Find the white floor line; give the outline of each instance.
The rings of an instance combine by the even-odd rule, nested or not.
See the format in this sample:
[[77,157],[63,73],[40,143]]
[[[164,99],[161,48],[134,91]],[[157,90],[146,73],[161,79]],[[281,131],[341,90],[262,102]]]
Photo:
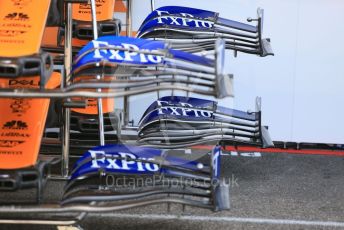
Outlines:
[[332,227],[340,227],[344,228],[344,222],[324,221],[314,221],[302,220],[280,219],[256,218],[227,217],[201,216],[194,216],[188,215],[182,216],[174,215],[144,214],[113,214],[110,213],[106,214],[89,214],[92,216],[112,217],[119,218],[130,218],[152,220],[177,220],[196,221],[200,221],[227,222],[249,223],[260,224],[264,224],[287,225],[298,225],[311,226]]

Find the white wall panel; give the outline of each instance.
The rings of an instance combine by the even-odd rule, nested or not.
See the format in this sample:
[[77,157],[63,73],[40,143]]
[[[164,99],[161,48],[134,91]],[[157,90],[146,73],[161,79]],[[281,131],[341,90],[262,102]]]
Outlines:
[[[217,0],[213,1],[205,0],[156,0],[157,6],[170,5],[179,5],[206,9],[220,12],[220,16],[236,20],[243,21],[248,17],[255,17],[257,7],[262,7],[265,11],[264,36],[271,38],[275,56],[262,58],[238,53],[238,58],[234,58],[230,51],[228,52],[227,71],[235,74],[235,99],[222,100],[221,104],[234,107],[238,109],[254,109],[254,100],[256,96],[263,96],[263,122],[270,127],[271,136],[275,140],[332,143],[344,143],[344,121],[343,117],[344,81],[344,25],[344,1],[340,0]],[[134,28],[138,28],[143,19],[150,12],[149,0],[134,0]],[[132,111],[131,117],[137,121],[145,108],[155,96],[151,94],[140,99],[140,97],[133,98]]]

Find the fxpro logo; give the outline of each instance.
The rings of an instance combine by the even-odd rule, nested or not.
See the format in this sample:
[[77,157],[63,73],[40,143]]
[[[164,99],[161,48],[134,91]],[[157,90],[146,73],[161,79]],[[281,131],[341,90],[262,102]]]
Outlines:
[[158,110],[158,114],[161,115],[167,114],[171,115],[189,117],[189,116],[194,117],[199,117],[210,118],[214,115],[212,111],[203,110],[194,108],[192,104],[180,102],[180,104],[178,105],[169,103],[168,101],[163,101],[157,100],[157,103],[159,107]]
[[[94,54],[94,58],[105,58],[104,55],[110,60],[124,61],[129,62],[137,62],[145,64],[157,64],[162,62],[163,58],[160,56],[158,56],[150,54],[144,54],[152,51],[150,50],[144,50],[133,44],[129,44],[123,43],[119,46],[110,45],[108,42],[104,41],[92,41],[93,45],[95,49]],[[141,53],[135,51],[142,51]]]
[[[154,160],[151,158],[147,159],[143,158],[139,158],[133,154],[131,153],[118,152],[117,154],[118,158],[116,160],[116,155],[109,155],[107,154],[103,151],[96,151],[88,150],[91,155],[92,159],[92,163],[91,168],[102,168],[105,164],[105,168],[109,169],[126,170],[130,171],[147,172],[156,172],[159,170],[159,166],[157,164],[145,162],[143,161],[147,160]],[[140,161],[135,161],[136,159]]]
[[156,10],[157,13],[159,17],[157,18],[158,24],[166,24],[180,26],[188,27],[203,28],[211,28],[214,26],[214,22],[204,20],[196,19],[192,14],[184,13],[180,13],[181,16],[174,15],[169,13],[168,11],[164,11]]

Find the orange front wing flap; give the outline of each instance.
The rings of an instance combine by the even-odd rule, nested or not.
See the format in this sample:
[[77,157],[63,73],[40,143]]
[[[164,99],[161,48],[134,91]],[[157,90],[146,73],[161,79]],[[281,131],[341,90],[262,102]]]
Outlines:
[[13,57],[26,56],[38,53],[41,45],[41,41],[50,5],[50,0],[23,0],[19,1],[9,0],[0,0],[0,57]]
[[[0,169],[17,169],[35,165],[38,155],[50,101],[49,99],[4,98],[0,99],[0,109],[1,113],[0,120]],[[10,0],[0,0],[0,57],[16,58],[38,54],[40,47],[50,5],[50,0],[22,0],[18,1]],[[10,77],[6,77],[6,70],[0,79],[0,88],[39,88],[40,82],[40,76]],[[48,89],[54,89],[59,85],[61,80],[59,73],[53,73],[45,87]]]
[[[115,0],[103,0],[99,1],[96,1],[96,13],[97,21],[101,21],[112,20],[113,18],[113,11],[115,4]],[[91,15],[91,5],[86,3],[81,3],[77,4],[73,4],[73,18],[74,20],[83,21],[90,21],[92,20]]]
[[[75,112],[82,114],[93,115],[97,115],[98,113],[98,99],[94,98],[87,98],[86,101],[86,108],[73,108],[72,111]],[[103,98],[102,101],[103,112],[104,114],[113,112],[115,108],[115,99],[113,98]],[[91,80],[95,78],[94,76],[79,76],[81,77],[77,77],[72,81],[76,83],[80,81]],[[109,78],[105,77],[104,80],[107,80],[110,84],[111,82],[111,78]],[[110,90],[104,89],[101,91],[106,92]],[[78,100],[78,97],[73,99]]]
[[[15,98],[6,98],[4,99],[0,99],[0,109],[1,113],[0,120],[0,169],[15,169],[27,167],[35,165],[39,152],[47,115],[49,107],[50,99],[37,99]],[[40,78],[38,75],[33,77],[5,78],[0,78],[0,88],[38,88]],[[46,88],[49,89],[54,89],[60,85],[61,78],[60,73],[54,72],[47,83]]]

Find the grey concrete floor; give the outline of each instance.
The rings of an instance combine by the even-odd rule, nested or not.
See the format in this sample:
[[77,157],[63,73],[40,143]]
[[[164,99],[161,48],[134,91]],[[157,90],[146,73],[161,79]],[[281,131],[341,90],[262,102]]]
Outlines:
[[[214,213],[210,211],[195,208],[187,207],[183,214],[181,205],[172,205],[169,213],[166,204],[145,207],[101,215],[90,214],[80,225],[83,229],[175,229],[289,229],[340,229],[344,227],[344,158],[331,156],[292,155],[280,153],[281,154],[264,154],[259,157],[223,156],[222,169],[225,176],[234,179],[231,189],[231,210],[227,211]],[[63,187],[63,183],[54,181],[49,183],[46,193],[48,200],[60,195]],[[0,225],[0,229],[56,229],[56,227],[46,226],[6,225]],[[24,199],[30,195],[22,193],[13,198],[20,199]],[[7,195],[0,193],[0,200],[12,198]]]

